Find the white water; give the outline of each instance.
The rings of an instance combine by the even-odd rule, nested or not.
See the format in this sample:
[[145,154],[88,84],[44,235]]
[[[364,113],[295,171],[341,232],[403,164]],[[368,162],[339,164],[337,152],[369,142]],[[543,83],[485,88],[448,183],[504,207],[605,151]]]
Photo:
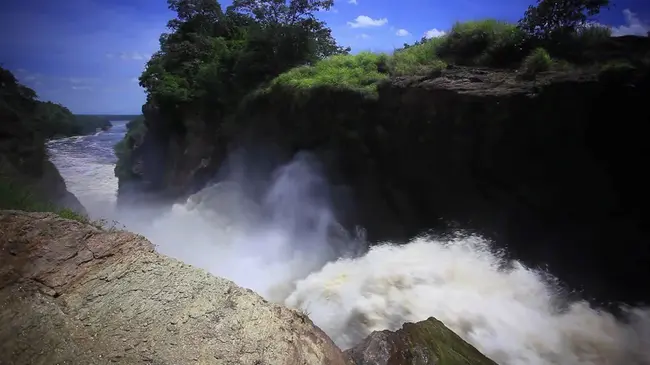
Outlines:
[[568,303],[568,309],[557,311],[557,303],[562,301],[542,274],[515,263],[510,270],[502,269],[504,261],[490,249],[489,243],[477,236],[461,236],[445,241],[421,238],[401,246],[383,245],[364,253],[363,234],[350,235],[339,228],[329,206],[326,182],[313,167],[311,159],[301,156],[277,171],[272,180],[268,182],[262,199],[255,201],[246,194],[252,182],[242,177],[247,174],[230,174],[230,181],[209,187],[169,211],[155,217],[141,214],[134,209],[119,212],[114,209],[116,182],[112,174],[112,163],[93,162],[93,144],[83,145],[83,158],[70,151],[72,145],[82,143],[80,139],[69,139],[68,150],[64,144],[50,146],[53,160],[66,180],[69,190],[75,193],[93,216],[119,220],[130,229],[143,234],[158,246],[159,251],[233,280],[240,285],[253,289],[268,299],[304,310],[342,349],[353,346],[374,330],[397,329],[406,321],[415,322],[433,315],[500,365],[539,364],[578,365],[650,365],[650,310],[629,309],[629,324],[618,323],[610,314],[596,311],[583,302]]

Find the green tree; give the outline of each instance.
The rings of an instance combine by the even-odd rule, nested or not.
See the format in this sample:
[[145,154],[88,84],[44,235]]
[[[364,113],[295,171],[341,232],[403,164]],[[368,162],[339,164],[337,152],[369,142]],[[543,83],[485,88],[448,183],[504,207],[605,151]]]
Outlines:
[[586,23],[589,18],[599,13],[601,8],[609,5],[610,0],[538,0],[536,6],[529,6],[523,17],[519,22],[519,27],[530,36],[540,39],[544,39],[561,38],[576,31],[577,27]]
[[140,85],[147,91],[147,105],[143,110],[156,111],[159,116],[155,123],[165,129],[183,133],[189,127],[185,116],[189,113],[200,116],[210,123],[218,123],[235,108],[243,97],[262,84],[293,67],[314,62],[330,55],[349,52],[349,48],[345,49],[337,45],[325,23],[316,19],[314,12],[332,7],[332,0],[237,0],[224,12],[218,2],[211,0],[168,0],[169,8],[177,13],[177,17],[168,22],[169,33],[162,34],[160,38],[160,49],[149,61],[140,79]]

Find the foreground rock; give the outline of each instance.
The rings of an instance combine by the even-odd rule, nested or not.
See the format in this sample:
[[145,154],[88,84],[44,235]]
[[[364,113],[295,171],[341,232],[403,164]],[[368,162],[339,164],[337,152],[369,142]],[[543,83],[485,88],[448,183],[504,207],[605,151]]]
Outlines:
[[0,364],[102,364],[106,363],[143,364],[345,364],[347,359],[329,338],[305,316],[289,309],[269,303],[251,291],[238,287],[233,283],[154,252],[153,246],[144,237],[121,231],[107,232],[79,222],[62,219],[53,214],[0,211],[0,320],[3,325],[0,331]]
[[496,363],[489,359],[446,327],[443,323],[433,318],[416,323],[407,323],[399,330],[394,332],[388,331],[375,331],[360,344],[345,352],[352,360],[355,365],[496,365]]

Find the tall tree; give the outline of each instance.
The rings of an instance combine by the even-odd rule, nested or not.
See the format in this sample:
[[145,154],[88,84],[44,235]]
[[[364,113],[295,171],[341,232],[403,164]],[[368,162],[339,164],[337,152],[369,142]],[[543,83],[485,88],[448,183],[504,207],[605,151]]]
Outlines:
[[519,22],[519,27],[531,36],[536,38],[545,39],[559,37],[574,32],[578,26],[587,22],[588,18],[599,13],[601,8],[609,5],[610,0],[538,0],[536,6],[529,6],[523,17]]

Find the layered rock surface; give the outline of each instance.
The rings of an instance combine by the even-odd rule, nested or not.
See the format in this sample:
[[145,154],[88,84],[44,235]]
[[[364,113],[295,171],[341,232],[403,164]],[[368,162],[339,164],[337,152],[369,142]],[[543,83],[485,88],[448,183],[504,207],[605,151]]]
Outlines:
[[401,329],[394,332],[388,331],[376,331],[371,334],[360,344],[350,349],[345,351],[355,365],[467,365],[496,365],[496,363],[489,359],[446,327],[443,323],[432,317],[426,320],[416,323],[405,323]]
[[0,214],[0,319],[0,364],[97,364],[112,363],[135,364],[345,364],[347,359],[328,337],[303,314],[268,302],[251,291],[239,287],[225,279],[215,277],[204,271],[155,253],[152,245],[144,237],[121,231],[104,231],[76,221],[66,220],[49,213],[29,213],[3,210]]

